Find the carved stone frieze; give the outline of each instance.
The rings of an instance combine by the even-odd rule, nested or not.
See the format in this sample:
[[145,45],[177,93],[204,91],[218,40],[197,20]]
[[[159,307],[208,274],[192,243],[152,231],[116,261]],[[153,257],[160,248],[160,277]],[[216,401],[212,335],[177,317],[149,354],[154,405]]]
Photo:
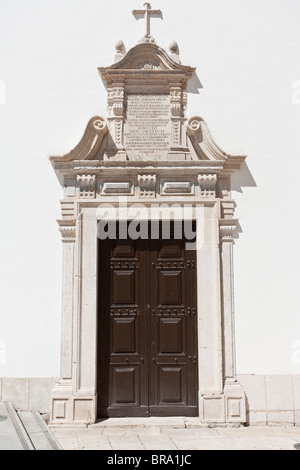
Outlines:
[[216,191],[217,175],[213,174],[200,174],[198,177],[198,181],[200,189],[200,196],[203,197],[215,197],[216,193]]
[[171,103],[171,112],[172,116],[180,117],[182,113],[182,108],[181,103],[174,102],[176,103]]
[[139,196],[142,197],[155,197],[156,193],[156,175],[138,175],[138,184],[139,190],[138,188]]
[[182,103],[183,111],[184,117],[186,112],[188,100],[188,95],[186,90],[183,90],[182,95]]
[[111,195],[115,194],[120,195],[120,194],[124,194],[129,195],[127,194],[132,194],[132,189],[133,187],[131,182],[104,182],[102,188],[102,193]]
[[185,155],[189,152],[187,148],[186,138],[185,113],[187,105],[187,97],[185,85],[181,83],[176,84],[172,84],[170,87],[170,111],[172,126],[172,137],[171,150],[170,155],[179,156],[179,154]]
[[59,230],[61,234],[63,243],[74,243],[76,238],[76,229],[75,220],[66,220],[62,219],[64,220],[59,220],[57,221],[59,225]]
[[175,117],[183,117],[182,97],[182,93],[181,86],[170,87],[170,101],[171,115]]
[[94,175],[78,175],[77,178],[77,183],[79,187],[79,194],[80,198],[89,198],[87,199],[95,198],[96,180],[96,176]]
[[181,99],[182,95],[180,86],[175,88],[171,88],[170,94],[171,102],[177,102],[181,103]]
[[115,116],[123,116],[124,107],[123,103],[114,103],[113,106],[113,111]]
[[125,94],[124,87],[122,83],[119,82],[108,87],[107,97],[108,109],[108,119],[111,145],[109,145],[106,151],[107,155],[114,155],[118,151],[124,152],[123,137],[124,115],[125,110],[124,101]]
[[107,98],[108,96],[108,100],[123,100],[124,98],[124,89],[122,88],[115,88],[113,89],[108,91]]
[[184,182],[176,181],[165,181],[167,182],[163,182],[161,190],[161,195],[168,194],[192,194],[192,183],[189,181],[182,181]]
[[181,131],[181,125],[180,121],[176,120],[173,120],[173,131],[172,135],[173,139],[172,143],[172,147],[180,147],[181,141],[180,143]]
[[222,242],[227,242],[225,241],[232,242],[233,240],[234,232],[235,232],[237,225],[237,219],[220,219],[219,222],[219,231]]

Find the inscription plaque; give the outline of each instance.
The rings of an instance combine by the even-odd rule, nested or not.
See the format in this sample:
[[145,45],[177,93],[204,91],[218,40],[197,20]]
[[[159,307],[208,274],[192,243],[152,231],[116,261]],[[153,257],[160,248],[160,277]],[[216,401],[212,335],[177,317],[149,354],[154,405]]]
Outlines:
[[167,159],[167,155],[169,151],[171,143],[170,101],[169,94],[139,93],[126,93],[126,118],[124,130],[124,140],[126,152],[129,159],[143,160],[149,158],[158,160]]

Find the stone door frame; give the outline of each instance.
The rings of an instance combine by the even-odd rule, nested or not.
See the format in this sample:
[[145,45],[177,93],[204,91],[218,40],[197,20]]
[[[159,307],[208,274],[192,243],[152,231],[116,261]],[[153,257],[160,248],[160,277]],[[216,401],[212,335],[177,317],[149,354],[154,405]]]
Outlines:
[[[235,363],[232,258],[233,233],[237,219],[220,217],[234,204],[230,199],[225,202],[218,199],[197,200],[188,196],[175,199],[177,205],[187,204],[193,207],[193,218],[197,220],[197,234],[201,233],[197,248],[198,351],[199,405],[199,416],[202,424],[221,423],[245,423],[245,395],[235,376]],[[51,422],[63,424],[96,422],[97,416],[97,284],[97,225],[101,203],[108,203],[107,199],[103,196],[101,200],[78,200],[75,205],[76,218],[59,221],[63,244],[63,290],[62,315],[61,378],[52,391],[51,402]],[[138,202],[150,207],[152,201],[139,199],[128,202],[128,208]],[[116,213],[114,209],[108,209],[108,219],[112,221]],[[166,198],[161,203],[165,205],[174,203],[174,197]],[[118,207],[115,201],[111,201],[112,205]],[[123,216],[118,212],[118,218]]]

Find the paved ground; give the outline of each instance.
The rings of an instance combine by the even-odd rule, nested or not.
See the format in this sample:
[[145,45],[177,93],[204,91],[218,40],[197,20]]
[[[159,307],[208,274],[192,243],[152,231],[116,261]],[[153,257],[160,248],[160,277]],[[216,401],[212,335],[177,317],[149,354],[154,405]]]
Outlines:
[[65,450],[202,450],[295,450],[294,445],[300,442],[300,427],[264,426],[237,428],[206,428],[200,427],[196,420],[186,418],[147,418],[147,420],[139,419],[109,419],[97,424],[86,427],[50,427],[52,432]]
[[141,451],[147,450],[154,451],[162,451],[223,450],[295,450],[295,444],[300,443],[300,427],[276,426],[233,428],[202,428],[198,418],[130,418],[108,419],[90,426],[75,426],[69,427],[47,426],[39,414],[35,412],[17,412],[11,403],[0,403],[0,450],[56,450],[60,449],[71,450]]

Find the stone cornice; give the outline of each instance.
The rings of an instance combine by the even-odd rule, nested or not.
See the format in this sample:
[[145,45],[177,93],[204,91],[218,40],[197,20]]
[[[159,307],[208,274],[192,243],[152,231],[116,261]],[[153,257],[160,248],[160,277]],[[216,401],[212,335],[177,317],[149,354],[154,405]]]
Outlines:
[[84,175],[86,171],[99,174],[105,171],[106,173],[120,171],[149,171],[154,168],[160,171],[168,171],[177,172],[181,171],[204,173],[202,174],[213,173],[217,174],[221,173],[224,167],[224,162],[220,161],[202,161],[198,160],[181,162],[180,160],[174,164],[174,161],[129,161],[95,160],[91,161],[52,161],[54,169],[58,170],[63,174],[76,174],[81,171]]

